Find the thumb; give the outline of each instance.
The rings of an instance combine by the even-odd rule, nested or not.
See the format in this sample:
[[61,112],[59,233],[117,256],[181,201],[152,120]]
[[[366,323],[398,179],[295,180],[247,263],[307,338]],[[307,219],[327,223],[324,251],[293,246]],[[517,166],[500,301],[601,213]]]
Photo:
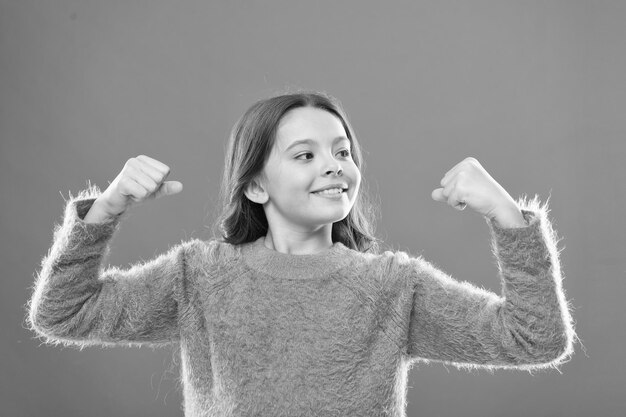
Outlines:
[[165,195],[173,195],[179,193],[183,190],[183,183],[176,181],[164,181],[156,193],[155,198],[158,198]]
[[431,198],[432,196],[433,200],[441,202],[447,202],[447,198],[443,195],[443,188],[436,188],[431,194]]

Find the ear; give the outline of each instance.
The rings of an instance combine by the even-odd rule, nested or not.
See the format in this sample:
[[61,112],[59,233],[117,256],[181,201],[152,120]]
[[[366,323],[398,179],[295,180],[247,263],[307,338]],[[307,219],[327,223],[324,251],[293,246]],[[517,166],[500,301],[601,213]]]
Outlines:
[[263,205],[269,200],[269,196],[261,183],[258,179],[255,179],[249,182],[244,191],[244,193],[249,200],[256,203]]

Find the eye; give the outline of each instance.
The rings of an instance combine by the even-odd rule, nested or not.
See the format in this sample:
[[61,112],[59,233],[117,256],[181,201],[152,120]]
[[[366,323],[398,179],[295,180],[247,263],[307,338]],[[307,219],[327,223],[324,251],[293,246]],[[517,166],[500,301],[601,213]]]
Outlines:
[[350,155],[351,155],[349,150],[345,149],[343,150],[341,150],[340,153],[342,152],[346,153],[344,155],[344,157],[348,158],[346,157],[350,157]]
[[[312,159],[313,155],[314,154],[310,152],[306,152],[296,156],[295,159],[302,160],[308,160]],[[337,153],[343,153],[342,157],[347,158],[349,158],[351,155],[350,151],[348,149],[345,149],[341,150]],[[301,157],[305,156],[310,154],[311,158],[303,158]]]
[[[295,159],[297,159],[304,160],[300,157],[307,155],[311,155],[312,158],[313,154],[310,152],[306,152],[304,153],[303,153],[295,157]],[[311,158],[305,158],[307,160]]]

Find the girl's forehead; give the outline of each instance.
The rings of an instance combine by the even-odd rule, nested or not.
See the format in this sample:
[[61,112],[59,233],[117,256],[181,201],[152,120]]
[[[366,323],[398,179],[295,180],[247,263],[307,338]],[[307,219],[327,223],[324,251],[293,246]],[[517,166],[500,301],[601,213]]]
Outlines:
[[302,107],[291,110],[284,115],[277,128],[275,145],[280,149],[285,149],[295,142],[304,139],[311,139],[315,141],[319,141],[327,139],[333,139],[340,136],[347,137],[346,132],[340,119],[333,114],[325,110],[311,107]]
[[334,114],[324,109],[313,107],[297,107],[286,112],[281,118],[279,124],[279,128],[295,124],[322,124],[327,123],[331,124],[336,123],[342,125],[340,119]]

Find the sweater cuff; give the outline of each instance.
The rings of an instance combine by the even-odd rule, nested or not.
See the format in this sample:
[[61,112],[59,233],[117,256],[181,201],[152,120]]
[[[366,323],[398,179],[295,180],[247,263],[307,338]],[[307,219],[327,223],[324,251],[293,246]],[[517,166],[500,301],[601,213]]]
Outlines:
[[77,196],[71,196],[66,202],[65,212],[62,226],[56,226],[55,235],[62,234],[66,236],[67,242],[70,247],[80,244],[83,245],[91,245],[104,242],[109,240],[117,230],[119,224],[125,213],[114,218],[109,221],[100,223],[88,223],[84,222],[84,218],[91,208],[95,201],[101,194],[97,186],[92,185],[85,189],[80,191]]
[[492,251],[498,260],[508,265],[533,269],[546,267],[550,260],[548,246],[557,244],[551,236],[544,233],[544,228],[550,228],[547,204],[542,204],[536,195],[533,200],[527,201],[523,197],[516,202],[522,213],[527,225],[523,227],[508,228],[499,226],[495,219],[486,218],[492,234]]

